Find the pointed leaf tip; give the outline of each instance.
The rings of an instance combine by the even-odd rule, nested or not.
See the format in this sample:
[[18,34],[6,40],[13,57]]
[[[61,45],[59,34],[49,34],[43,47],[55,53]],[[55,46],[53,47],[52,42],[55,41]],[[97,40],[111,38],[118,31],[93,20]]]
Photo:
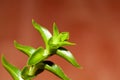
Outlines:
[[47,44],[48,40],[52,37],[51,33],[44,27],[43,27],[33,20],[32,19],[32,23],[35,29],[37,29],[41,35],[47,47]]
[[21,76],[21,71],[19,69],[8,62],[2,54],[2,64],[4,67],[10,74],[14,80],[23,80]]
[[57,50],[57,55],[61,56],[63,58],[73,65],[74,66],[79,68],[80,66],[77,62],[75,58],[74,57],[71,52],[66,49],[62,47]]
[[14,40],[14,44],[17,49],[23,52],[28,56],[30,56],[37,50],[33,48],[34,47],[23,45]]
[[32,19],[32,24],[34,21],[34,19]]
[[53,24],[53,37],[55,38],[59,35],[59,31],[55,22]]
[[46,61],[45,64],[46,62],[45,69],[51,72],[63,80],[70,80],[64,73],[62,69],[57,65],[50,61]]

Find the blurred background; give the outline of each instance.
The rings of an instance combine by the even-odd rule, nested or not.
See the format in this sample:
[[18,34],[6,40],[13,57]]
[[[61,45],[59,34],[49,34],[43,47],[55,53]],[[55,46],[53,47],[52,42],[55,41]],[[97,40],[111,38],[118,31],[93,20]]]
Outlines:
[[[63,59],[57,56],[54,56],[48,59],[55,61],[54,62],[57,64],[61,66],[66,74],[73,80],[120,80],[120,1],[118,0],[0,0],[0,57],[1,59],[1,54],[4,54],[9,62],[20,68],[21,68],[25,65],[27,60],[27,56],[23,54],[14,47],[13,41],[15,40],[22,44],[32,46],[36,48],[39,46],[44,46],[43,40],[42,39],[38,32],[33,27],[31,21],[33,19],[40,24],[44,26],[50,30],[52,33],[52,25],[55,21],[58,26],[60,31],[66,31],[70,32],[70,41],[74,42],[78,45],[73,46],[65,47],[70,50],[76,58],[79,63],[80,64],[84,67],[82,71],[74,67]],[[51,73],[47,71],[44,71],[43,73],[37,76],[34,80],[62,80],[57,77]],[[11,76],[8,73],[2,66],[0,61],[0,80],[12,80]]]

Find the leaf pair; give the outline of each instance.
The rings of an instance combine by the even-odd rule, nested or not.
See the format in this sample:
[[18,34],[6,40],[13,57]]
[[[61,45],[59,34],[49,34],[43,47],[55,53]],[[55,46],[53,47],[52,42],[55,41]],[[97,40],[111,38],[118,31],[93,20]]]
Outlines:
[[35,28],[36,29],[38,30],[42,37],[45,43],[46,47],[45,50],[43,47],[39,47],[36,49],[30,46],[23,45],[18,43],[19,42],[14,41],[14,44],[17,49],[21,51],[26,55],[28,56],[27,66],[26,64],[22,70],[21,70],[12,65],[7,61],[6,60],[3,55],[2,58],[2,63],[3,65],[8,71],[12,76],[14,80],[30,80],[45,70],[49,71],[61,78],[63,80],[70,80],[64,73],[61,68],[57,65],[55,64],[51,61],[45,60],[49,57],[54,54],[55,56],[55,54],[63,58],[73,65],[73,66],[77,67],[81,67],[80,66],[75,59],[71,52],[64,48],[62,47],[64,46],[73,45],[75,44],[67,41],[69,38],[69,33],[67,32],[62,32],[60,33],[58,29],[56,24],[54,22],[53,27],[53,35],[45,28],[38,24],[33,20],[32,19],[32,23]]
[[63,32],[59,34],[59,31],[56,24],[54,22],[53,27],[53,37],[52,35],[47,29],[38,24],[33,20],[32,19],[32,23],[34,27],[38,30],[42,37],[46,45],[47,48],[48,46],[54,48],[58,48],[62,46],[70,45],[74,45],[74,43],[69,43],[71,42],[65,41],[69,39],[69,33],[67,32]]
[[[28,69],[29,67],[26,67],[23,69],[23,71],[22,71],[23,74],[21,74],[25,76],[25,78],[29,78],[30,77],[32,78],[32,77],[34,77],[45,70],[52,72],[54,74],[63,80],[71,80],[64,73],[62,70],[59,66],[50,61],[43,61],[42,63],[39,63],[36,66],[33,66],[33,70],[35,70],[37,72],[34,75],[32,75],[29,72],[30,69]],[[34,68],[35,67],[35,68]],[[31,69],[32,70],[32,69]],[[31,71],[32,72],[32,71]]]
[[[75,59],[71,52],[61,46],[72,45],[73,45],[75,44],[67,41],[69,38],[69,33],[67,32],[62,32],[60,33],[58,29],[56,24],[54,22],[53,25],[53,37],[51,34],[47,29],[43,27],[38,24],[33,20],[32,21],[32,22],[35,28],[41,33],[42,37],[44,40],[48,48],[49,47],[51,51],[53,48],[54,51],[52,52],[57,52],[55,53],[65,59],[73,65],[77,67],[80,67],[76,60]],[[46,54],[48,54],[47,52]]]
[[[29,54],[29,58],[30,57],[28,61],[28,65],[32,65],[30,66],[34,65],[36,65],[34,67],[36,68],[34,69],[36,70],[32,72],[35,72],[34,74],[30,76],[29,71],[29,66],[24,67],[24,69],[22,71],[22,75],[24,75],[24,78],[29,78],[30,77],[31,78],[35,76],[36,74],[37,73],[35,71],[39,70],[43,71],[46,70],[50,71],[51,72],[59,77],[64,80],[69,80],[69,79],[64,73],[61,68],[52,62],[50,61],[41,61],[45,58],[49,56],[44,55],[47,54],[47,51],[44,51],[44,49],[40,47],[41,48],[35,49],[29,46],[22,45],[15,41],[14,43],[17,49],[23,52],[27,55]],[[45,54],[43,53],[46,52]],[[32,50],[29,50],[30,49]]]
[[34,48],[29,46],[19,44],[18,42],[14,41],[14,44],[17,49],[23,52],[25,53],[23,54],[25,54],[29,57],[28,61],[28,65],[34,65],[42,61],[44,61],[48,56],[49,58],[49,53],[46,51],[48,50],[46,50],[41,47],[40,47],[37,49]]

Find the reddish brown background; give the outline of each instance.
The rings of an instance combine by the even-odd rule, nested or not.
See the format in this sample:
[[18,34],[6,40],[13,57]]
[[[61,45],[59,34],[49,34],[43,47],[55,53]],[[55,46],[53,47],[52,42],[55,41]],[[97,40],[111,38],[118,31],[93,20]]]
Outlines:
[[[73,80],[120,80],[120,1],[118,0],[17,0],[19,1],[13,0],[0,0],[0,55],[4,54],[9,61],[20,68],[22,68],[25,63],[27,59],[27,56],[26,56],[14,48],[13,41],[16,40],[21,43],[26,45],[30,45],[36,47],[41,46],[39,45],[44,45],[42,40],[41,37],[37,31],[33,28],[31,22],[32,18],[42,25],[47,27],[51,32],[52,30],[52,22],[56,22],[61,32],[62,31],[66,31],[70,32],[70,41],[76,42],[76,46],[67,47],[73,53],[77,60],[84,68],[85,69],[81,70],[77,69],[64,60],[57,56],[54,56],[50,58],[52,60],[57,64],[61,66],[66,74]],[[60,80],[60,79],[49,72],[45,71],[41,75],[37,76],[34,80]],[[0,80],[12,80],[12,79],[5,69],[2,66],[0,62]]]

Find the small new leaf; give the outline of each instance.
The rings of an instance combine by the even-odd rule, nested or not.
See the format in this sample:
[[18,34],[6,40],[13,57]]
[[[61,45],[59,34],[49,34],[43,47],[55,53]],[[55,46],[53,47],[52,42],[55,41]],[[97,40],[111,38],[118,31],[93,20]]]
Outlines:
[[74,66],[76,67],[80,67],[80,66],[75,59],[71,52],[64,48],[59,48],[56,53],[56,54],[60,56],[66,60]]
[[23,79],[22,79],[21,75],[21,71],[17,68],[11,64],[6,60],[4,56],[2,56],[2,64],[5,68],[11,75],[14,80],[25,80]]
[[67,32],[63,32],[59,34],[59,32],[55,24],[54,25],[53,28],[54,26],[53,31],[53,37],[50,38],[48,42],[49,47],[52,49],[56,49],[60,47],[65,46],[73,45],[75,44],[67,41],[69,38],[69,33]]
[[63,42],[59,42],[59,47],[66,46],[75,45],[75,43],[67,42],[69,41],[65,41]]
[[63,42],[64,41],[68,40],[69,38],[69,33],[67,32],[64,32],[60,33],[58,37],[59,41]]
[[50,61],[46,61],[45,64],[46,62],[45,69],[46,70],[47,70],[51,72],[63,80],[70,80],[64,73],[61,68],[52,62]]
[[56,23],[53,23],[53,37],[55,38],[59,35],[59,31],[57,27]]
[[22,45],[15,41],[14,40],[14,44],[17,49],[23,52],[28,56],[30,57],[36,50],[35,48],[28,46]]

